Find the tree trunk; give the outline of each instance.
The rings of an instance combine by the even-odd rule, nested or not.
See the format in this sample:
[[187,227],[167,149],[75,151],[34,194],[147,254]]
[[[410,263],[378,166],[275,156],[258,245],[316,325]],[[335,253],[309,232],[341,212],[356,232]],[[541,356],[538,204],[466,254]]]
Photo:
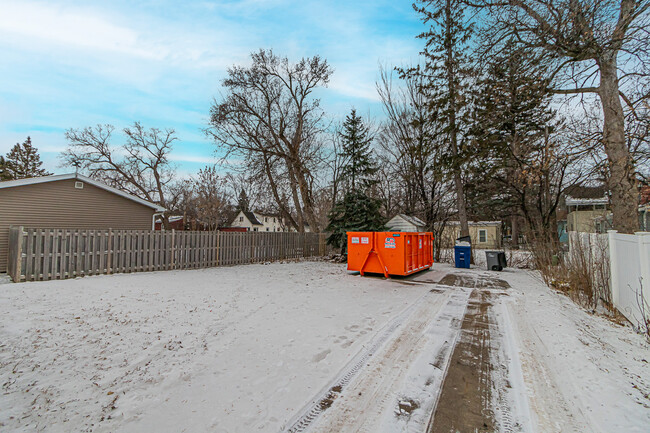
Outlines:
[[456,193],[456,200],[458,211],[458,216],[460,224],[461,230],[461,236],[469,236],[469,230],[465,198],[463,185],[460,173],[456,172],[454,175],[454,181]]
[[287,157],[286,162],[290,182],[290,186],[292,197],[296,211],[298,220],[298,232],[305,232],[303,208],[300,202],[297,182],[293,166],[291,161]]
[[616,58],[615,54],[608,54],[598,59],[600,70],[600,83],[599,94],[603,109],[604,118],[603,131],[603,145],[608,158],[609,166],[609,189],[611,193],[611,207],[613,215],[613,228],[624,233],[632,233],[639,230],[638,217],[638,194],[632,158],[625,140],[624,114],[620,100]]
[[170,230],[171,228],[168,214],[166,212],[162,214],[162,226],[164,229],[165,230]]
[[519,231],[518,216],[514,214],[511,218],[511,245],[513,248],[517,248],[518,246]]
[[445,16],[446,22],[445,33],[446,60],[448,96],[450,106],[449,117],[450,144],[453,162],[453,178],[455,187],[458,216],[461,229],[461,236],[469,236],[469,229],[468,225],[466,204],[464,192],[464,188],[461,176],[461,162],[459,157],[458,140],[458,128],[457,119],[458,109],[457,104],[458,92],[456,80],[456,68],[458,60],[455,58],[453,50],[452,36],[453,17],[452,19],[453,8],[451,0],[447,0],[445,7]]
[[299,227],[298,224],[291,215],[284,205],[279,194],[277,185],[274,178],[267,155],[264,155],[264,169],[271,188],[272,193],[277,204],[281,215],[287,223],[289,225],[293,226],[296,231],[299,231]]
[[320,228],[317,220],[315,214],[310,186],[305,175],[305,171],[302,170],[302,166],[297,166],[294,171],[296,178],[300,195],[302,199],[303,211],[303,215],[310,227],[311,232],[320,232]]

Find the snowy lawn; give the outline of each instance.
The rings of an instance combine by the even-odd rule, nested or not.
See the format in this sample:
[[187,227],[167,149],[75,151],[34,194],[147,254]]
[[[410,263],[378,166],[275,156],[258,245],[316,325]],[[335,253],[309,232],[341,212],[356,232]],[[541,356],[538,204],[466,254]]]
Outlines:
[[481,268],[455,269],[444,263],[404,281],[349,275],[344,265],[325,262],[304,262],[108,276],[0,286],[0,431],[95,432],[276,432],[304,422],[304,432],[425,432],[428,425],[485,425],[484,420],[501,432],[646,432],[650,421],[650,349],[644,338],[630,329],[584,311],[566,297],[547,288],[533,271],[507,268],[504,272],[491,272]]
[[415,286],[348,275],[344,266],[322,262],[293,263],[91,277],[72,280],[3,285],[0,294],[0,376],[2,381],[0,431],[191,432],[230,432],[277,431],[288,418],[330,380],[378,329],[430,288]]
[[562,432],[566,431],[587,432],[648,432],[650,424],[650,346],[643,336],[634,332],[629,325],[619,325],[601,316],[589,314],[563,294],[549,289],[542,281],[538,271],[507,271],[501,275],[512,287],[510,299],[500,307],[498,313],[505,321],[505,333],[518,350],[534,431]]

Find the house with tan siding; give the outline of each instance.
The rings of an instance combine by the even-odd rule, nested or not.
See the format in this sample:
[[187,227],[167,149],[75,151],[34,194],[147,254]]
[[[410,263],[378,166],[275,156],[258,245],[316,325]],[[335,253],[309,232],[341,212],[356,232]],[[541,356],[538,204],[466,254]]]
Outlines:
[[10,226],[22,226],[30,228],[93,229],[153,230],[154,216],[165,210],[159,206],[84,176],[72,173],[72,174],[57,175],[0,182],[0,272],[6,272],[8,259],[8,239]]
[[566,228],[568,232],[575,231],[589,233],[606,233],[611,227],[610,221],[612,213],[609,204],[609,200],[606,196],[599,198],[575,198],[568,196],[565,199],[567,211],[567,223]]
[[[502,221],[468,221],[469,234],[471,239],[472,247],[476,248],[485,249],[501,248],[502,244]],[[449,248],[453,247],[457,238],[460,237],[461,230],[459,221],[448,221],[441,236],[442,244],[442,248]]]

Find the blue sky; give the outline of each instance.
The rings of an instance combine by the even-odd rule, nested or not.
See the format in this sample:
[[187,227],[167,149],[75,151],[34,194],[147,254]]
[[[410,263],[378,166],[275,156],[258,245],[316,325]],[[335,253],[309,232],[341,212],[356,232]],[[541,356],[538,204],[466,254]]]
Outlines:
[[22,142],[29,134],[49,170],[60,174],[70,170],[59,166],[57,155],[65,147],[64,130],[109,122],[120,129],[139,120],[145,127],[174,128],[179,138],[172,155],[181,175],[192,173],[215,160],[214,147],[200,132],[206,125],[209,107],[213,97],[219,98],[220,83],[228,66],[248,63],[250,51],[268,47],[292,60],[320,54],[336,69],[329,87],[319,93],[324,109],[333,120],[343,119],[353,105],[362,114],[380,118],[382,114],[375,88],[379,64],[393,66],[415,62],[422,43],[414,38],[423,28],[409,1],[285,1],[281,0],[203,1],[156,0],[142,1],[62,1],[0,0],[0,153],[4,154],[17,142]]

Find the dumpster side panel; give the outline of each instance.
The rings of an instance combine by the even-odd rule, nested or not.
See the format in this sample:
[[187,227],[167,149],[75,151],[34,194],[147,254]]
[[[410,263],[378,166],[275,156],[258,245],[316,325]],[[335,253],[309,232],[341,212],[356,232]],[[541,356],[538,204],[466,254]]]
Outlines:
[[348,232],[348,270],[375,273],[387,273],[393,275],[408,275],[429,268],[433,265],[433,233],[379,232]]
[[376,248],[389,274],[396,275],[404,275],[404,238],[401,233],[393,232],[377,232],[377,244]]
[[348,270],[355,271],[360,271],[366,258],[371,250],[373,233],[369,232],[348,232],[347,246],[348,256]]

